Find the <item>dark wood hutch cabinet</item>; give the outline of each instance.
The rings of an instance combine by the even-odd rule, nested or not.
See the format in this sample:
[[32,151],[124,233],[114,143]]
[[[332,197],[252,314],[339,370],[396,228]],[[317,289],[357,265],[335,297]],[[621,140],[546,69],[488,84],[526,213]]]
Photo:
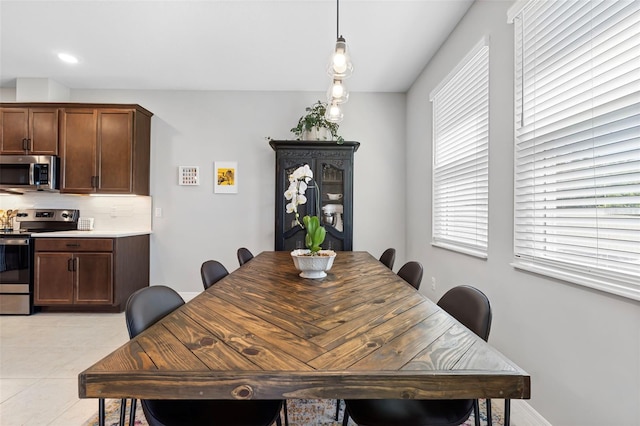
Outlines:
[[298,248],[305,248],[304,241],[305,231],[296,223],[294,214],[285,212],[287,201],[284,197],[284,193],[289,186],[288,176],[298,167],[308,164],[314,173],[314,181],[318,185],[320,211],[317,211],[317,192],[311,188],[306,190],[307,203],[299,206],[300,217],[309,214],[319,216],[327,231],[327,235],[321,247],[338,251],[349,251],[353,249],[353,184],[354,154],[359,147],[360,142],[346,141],[341,144],[330,141],[271,140],[270,145],[276,153],[275,233],[275,250],[289,251]]

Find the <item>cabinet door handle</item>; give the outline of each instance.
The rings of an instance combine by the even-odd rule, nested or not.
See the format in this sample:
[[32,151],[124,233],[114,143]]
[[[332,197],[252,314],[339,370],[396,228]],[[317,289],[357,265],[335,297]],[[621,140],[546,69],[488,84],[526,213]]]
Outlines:
[[73,258],[69,258],[68,261],[68,271],[72,272],[73,270],[73,263],[74,259]]
[[96,189],[99,188],[99,176],[95,176],[95,187]]
[[77,271],[77,264],[78,260],[77,258],[73,258],[73,270],[74,272]]
[[23,143],[23,150],[25,150],[25,151],[29,149],[28,143],[29,139],[25,138],[24,137],[22,141]]

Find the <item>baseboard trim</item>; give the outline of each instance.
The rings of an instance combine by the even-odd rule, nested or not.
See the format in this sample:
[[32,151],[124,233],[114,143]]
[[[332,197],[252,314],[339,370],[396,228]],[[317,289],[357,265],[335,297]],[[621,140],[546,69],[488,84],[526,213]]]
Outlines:
[[528,403],[523,400],[511,400],[511,416],[514,426],[553,426],[549,422]]
[[199,292],[178,292],[181,297],[187,302],[195,297],[201,293]]

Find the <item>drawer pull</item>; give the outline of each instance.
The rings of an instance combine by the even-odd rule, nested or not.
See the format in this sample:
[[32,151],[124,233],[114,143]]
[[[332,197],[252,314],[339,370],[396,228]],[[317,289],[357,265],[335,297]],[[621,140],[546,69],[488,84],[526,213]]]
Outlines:
[[66,246],[69,247],[80,247],[80,244],[78,243],[67,243]]

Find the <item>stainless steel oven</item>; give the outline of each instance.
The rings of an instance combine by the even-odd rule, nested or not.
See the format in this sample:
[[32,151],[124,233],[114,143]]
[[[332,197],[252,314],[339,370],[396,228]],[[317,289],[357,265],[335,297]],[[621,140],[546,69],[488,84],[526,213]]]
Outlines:
[[8,234],[0,236],[0,314],[19,314],[28,315],[33,312],[33,294],[32,273],[33,245],[30,237],[17,234],[13,235]]
[[15,220],[19,225],[19,229],[0,232],[0,315],[15,314],[29,315],[34,312],[33,303],[34,286],[33,281],[34,237],[37,233],[76,230],[78,225],[79,210],[73,209],[27,209],[18,211]]

